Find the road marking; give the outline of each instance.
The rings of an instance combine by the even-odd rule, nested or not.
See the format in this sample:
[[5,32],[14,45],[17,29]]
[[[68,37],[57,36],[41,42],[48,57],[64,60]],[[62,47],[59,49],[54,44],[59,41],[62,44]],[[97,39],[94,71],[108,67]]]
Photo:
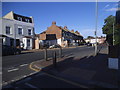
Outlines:
[[37,88],[37,87],[32,85],[28,83],[25,83],[25,85],[29,86],[31,88]]
[[28,76],[38,73],[39,72],[32,72],[34,73],[30,73]]
[[15,69],[8,70],[8,72],[11,72],[19,70],[19,68],[15,68]]
[[32,62],[29,66],[30,69],[37,72],[41,70],[42,69],[36,69],[32,67],[32,66],[34,62]]
[[23,64],[21,65],[19,66],[21,67],[29,65],[27,64]]
[[89,88],[83,85],[81,85],[78,83],[67,80],[60,77],[59,77],[46,73],[46,75],[47,75],[54,78],[65,82],[79,87],[84,88]]

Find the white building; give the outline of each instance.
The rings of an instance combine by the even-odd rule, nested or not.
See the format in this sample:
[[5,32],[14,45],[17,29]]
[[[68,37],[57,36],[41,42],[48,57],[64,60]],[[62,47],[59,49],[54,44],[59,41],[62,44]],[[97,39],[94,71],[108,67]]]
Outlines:
[[106,38],[104,37],[99,37],[96,39],[94,38],[85,39],[85,42],[88,43],[95,44],[97,39],[97,44],[98,43],[101,44],[105,42]]
[[2,18],[0,20],[2,20],[2,30],[0,30],[0,34],[2,39],[3,45],[13,46],[16,47],[20,47],[24,49],[30,49],[34,48],[34,24],[33,19],[32,17],[28,17],[16,14],[12,11],[10,12]]

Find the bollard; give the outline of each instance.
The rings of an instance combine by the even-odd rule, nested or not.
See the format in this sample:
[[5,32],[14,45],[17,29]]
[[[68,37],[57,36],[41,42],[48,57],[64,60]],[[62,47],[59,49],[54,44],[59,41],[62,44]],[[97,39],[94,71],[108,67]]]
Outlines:
[[63,57],[62,56],[62,48],[60,46],[59,53],[59,58]]
[[47,48],[45,48],[44,53],[44,58],[47,62]]
[[56,52],[54,50],[53,55],[53,66],[56,67],[56,59],[57,61],[56,56]]

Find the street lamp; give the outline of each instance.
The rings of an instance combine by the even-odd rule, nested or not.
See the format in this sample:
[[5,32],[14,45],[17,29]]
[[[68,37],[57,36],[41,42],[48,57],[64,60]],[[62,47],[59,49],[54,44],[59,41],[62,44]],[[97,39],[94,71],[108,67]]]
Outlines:
[[114,42],[115,42],[114,33],[114,20],[113,23],[113,47],[115,45]]
[[95,50],[95,55],[97,55],[97,29],[98,17],[98,0],[96,0],[96,21],[95,25],[96,23],[95,28],[95,35],[96,39]]
[[113,47],[115,44],[115,32],[114,34],[115,30],[115,20],[114,16],[115,16],[113,12]]

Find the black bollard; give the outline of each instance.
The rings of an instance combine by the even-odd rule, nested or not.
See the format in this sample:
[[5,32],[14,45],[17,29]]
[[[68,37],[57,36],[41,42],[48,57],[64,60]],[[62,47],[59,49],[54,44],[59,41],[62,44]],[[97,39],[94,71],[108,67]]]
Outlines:
[[56,52],[54,50],[53,55],[53,65],[55,69],[57,65],[56,64],[56,59],[57,61],[56,56]]
[[44,58],[47,62],[47,48],[45,48],[44,53]]

